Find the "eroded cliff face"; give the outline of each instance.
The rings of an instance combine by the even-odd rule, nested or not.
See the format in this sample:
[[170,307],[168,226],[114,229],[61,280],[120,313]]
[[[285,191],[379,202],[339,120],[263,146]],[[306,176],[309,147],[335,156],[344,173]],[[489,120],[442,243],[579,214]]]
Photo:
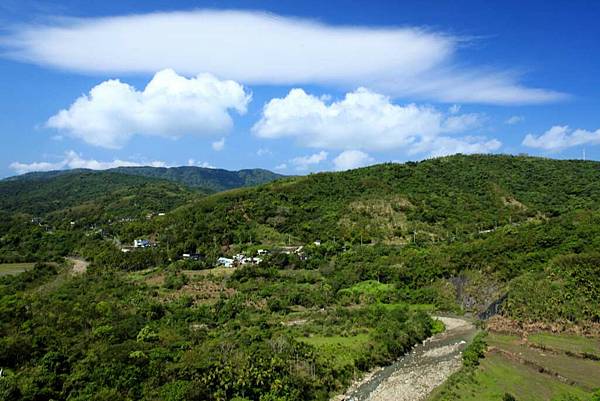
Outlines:
[[476,271],[467,271],[458,276],[451,278],[449,281],[454,288],[456,303],[466,312],[477,316],[481,319],[487,319],[501,311],[502,305],[506,298],[506,285],[483,273]]

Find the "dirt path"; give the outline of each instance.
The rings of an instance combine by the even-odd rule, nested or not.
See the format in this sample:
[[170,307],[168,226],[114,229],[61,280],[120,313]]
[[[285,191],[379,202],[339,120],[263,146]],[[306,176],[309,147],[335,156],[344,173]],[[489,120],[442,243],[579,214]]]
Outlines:
[[86,272],[89,265],[89,262],[79,258],[69,257],[68,260],[73,263],[72,272],[74,274],[81,274]]
[[436,317],[446,325],[446,331],[428,339],[422,344],[415,346],[410,354],[406,355],[394,364],[370,374],[360,383],[352,387],[342,399],[356,401],[420,401],[425,399],[436,387],[440,385],[453,373],[460,369],[462,362],[461,353],[468,342],[473,338],[477,331],[473,324],[464,319],[444,317]]

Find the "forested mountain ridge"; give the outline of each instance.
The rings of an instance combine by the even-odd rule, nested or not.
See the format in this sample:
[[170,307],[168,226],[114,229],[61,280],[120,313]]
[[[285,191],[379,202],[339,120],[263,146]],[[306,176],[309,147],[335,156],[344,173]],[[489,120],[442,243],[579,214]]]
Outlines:
[[73,174],[88,173],[95,174],[112,173],[168,180],[191,188],[195,188],[205,192],[215,192],[242,187],[254,186],[276,180],[285,176],[262,169],[243,169],[238,171],[192,166],[168,167],[157,167],[143,166],[141,167],[120,167],[99,171],[84,169],[63,170],[44,172],[35,172],[7,178],[0,182],[7,181],[11,182],[20,181],[34,181],[45,180]]
[[248,187],[262,184],[276,180],[285,176],[263,169],[244,169],[237,171],[231,171],[222,169],[208,168],[192,166],[183,166],[166,168],[158,167],[120,167],[112,170],[120,173],[165,179],[171,181],[193,188],[199,188],[216,192],[242,187]]
[[576,209],[598,209],[600,205],[600,162],[573,160],[556,160],[527,157],[505,156],[457,155],[414,163],[378,165],[339,173],[322,173],[287,179],[248,189],[240,189],[209,196],[183,208],[171,216],[171,227],[177,227],[175,242],[196,241],[198,246],[212,241],[215,236],[223,243],[274,241],[292,238],[304,243],[320,239],[355,243],[364,242],[407,243],[411,241],[437,241],[485,230],[539,216],[551,217]]
[[159,179],[134,176],[106,171],[73,170],[66,172],[56,172],[26,176],[20,179],[0,180],[0,210],[12,213],[24,213],[36,217],[42,217],[49,213],[71,208],[75,209],[91,203],[98,205],[108,211],[123,215],[130,213],[137,215],[144,212],[169,210],[183,203],[194,193],[202,193],[192,191],[179,184]]

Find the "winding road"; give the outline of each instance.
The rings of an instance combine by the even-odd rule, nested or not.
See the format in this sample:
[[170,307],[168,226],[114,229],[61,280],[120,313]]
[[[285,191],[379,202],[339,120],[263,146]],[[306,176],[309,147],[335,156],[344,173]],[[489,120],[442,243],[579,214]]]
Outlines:
[[425,399],[436,387],[440,385],[453,373],[459,370],[462,365],[462,351],[475,335],[477,330],[472,323],[462,318],[436,317],[444,323],[447,328],[444,332],[431,337],[422,343],[415,346],[412,351],[391,365],[367,375],[362,381],[351,387],[342,399],[350,401],[420,401]]

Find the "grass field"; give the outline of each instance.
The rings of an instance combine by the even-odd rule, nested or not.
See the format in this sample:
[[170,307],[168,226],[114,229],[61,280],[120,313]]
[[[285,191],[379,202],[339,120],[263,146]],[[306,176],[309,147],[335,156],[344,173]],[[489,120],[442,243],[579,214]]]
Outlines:
[[4,264],[0,264],[0,276],[18,274],[30,269],[34,267],[34,263],[6,263]]
[[[489,333],[486,339],[488,351],[472,375],[464,375],[460,381],[443,385],[450,388],[453,400],[502,400],[506,392],[512,395],[519,401],[549,400],[578,400],[585,401],[590,400],[594,391],[600,388],[600,361],[574,356],[566,351],[575,352],[595,353],[600,352],[600,345],[597,339],[542,333],[530,335],[527,341],[517,336]],[[534,343],[552,347],[552,351],[543,350],[530,345]],[[440,390],[430,398],[437,401]]]
[[346,337],[340,336],[323,336],[301,337],[298,340],[314,346],[319,350],[319,355],[325,358],[334,359],[336,368],[351,364],[360,356],[369,340],[369,334],[358,334],[360,335]]
[[535,334],[529,335],[528,340],[531,343],[540,346],[552,349],[560,350],[577,354],[588,354],[600,358],[600,338],[588,338],[572,335],[557,335],[542,333],[537,333]]
[[519,401],[555,400],[567,394],[576,396],[584,400],[588,400],[589,392],[575,386],[564,383],[549,375],[540,372],[533,368],[511,360],[497,354],[488,354],[481,364],[476,372],[472,382],[463,384],[458,394],[460,400],[502,400],[504,393],[510,393]]
[[215,268],[199,270],[184,270],[181,272],[189,277],[193,277],[212,276],[219,278],[224,278],[231,276],[236,270],[236,268],[216,267]]

